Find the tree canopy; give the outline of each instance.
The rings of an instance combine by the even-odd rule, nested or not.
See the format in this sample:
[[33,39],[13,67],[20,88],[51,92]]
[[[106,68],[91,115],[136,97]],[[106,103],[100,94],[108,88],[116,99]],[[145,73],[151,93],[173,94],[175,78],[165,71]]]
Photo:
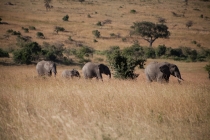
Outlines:
[[142,36],[144,40],[148,41],[150,43],[149,45],[151,48],[153,43],[156,39],[161,38],[168,38],[170,36],[170,32],[168,31],[168,27],[166,25],[162,24],[157,24],[150,22],[145,21],[141,22],[134,22],[134,25],[130,27],[133,29],[133,32],[131,33]]

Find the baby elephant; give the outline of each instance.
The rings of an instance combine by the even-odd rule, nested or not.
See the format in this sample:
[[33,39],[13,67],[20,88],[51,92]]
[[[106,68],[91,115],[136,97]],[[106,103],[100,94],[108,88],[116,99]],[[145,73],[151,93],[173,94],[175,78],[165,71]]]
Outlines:
[[64,70],[62,73],[62,77],[68,78],[79,77],[80,79],[80,75],[78,71],[74,69],[72,70]]

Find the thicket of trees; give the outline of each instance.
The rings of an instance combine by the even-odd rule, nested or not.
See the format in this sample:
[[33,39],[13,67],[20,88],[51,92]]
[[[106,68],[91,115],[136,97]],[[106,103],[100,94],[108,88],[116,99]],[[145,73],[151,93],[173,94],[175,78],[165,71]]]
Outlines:
[[[104,51],[97,51],[92,48],[88,46],[81,45],[75,48],[67,48],[62,44],[50,44],[46,42],[43,42],[43,45],[40,45],[36,42],[32,42],[30,37],[26,36],[22,36],[19,31],[7,30],[7,34],[16,35],[17,37],[17,41],[16,45],[20,48],[13,51],[13,59],[15,63],[28,64],[42,60],[49,60],[65,64],[71,64],[75,62],[81,64],[91,61],[91,57],[93,57],[93,54],[96,53],[100,55],[106,55],[107,60],[111,67],[114,71],[114,75],[116,78],[127,79],[134,79],[139,76],[134,71],[136,67],[143,68],[144,66],[144,62],[149,58],[155,59],[153,58],[173,59],[179,61],[195,62],[196,61],[205,61],[210,60],[210,49],[206,49],[198,45],[196,41],[192,43],[197,44],[198,48],[197,50],[193,49],[189,47],[181,46],[177,48],[166,47],[165,45],[160,45],[156,48],[151,47],[154,41],[159,38],[167,38],[170,36],[170,32],[168,31],[168,27],[162,23],[160,24],[155,24],[151,22],[147,22],[135,22],[133,26],[131,26],[133,34],[139,35],[149,42],[150,47],[140,46],[137,42],[131,46],[126,48],[122,49],[118,46],[113,46],[109,49]],[[9,57],[9,53],[7,51],[0,49],[0,57]],[[100,32],[97,30],[93,30],[92,33],[96,38],[100,38]],[[63,27],[56,26],[54,30],[58,33],[60,31],[66,31]],[[45,38],[43,32],[37,32],[37,38]],[[35,30],[36,28],[30,25],[29,28],[22,27],[22,29]],[[210,69],[208,64],[205,68],[209,73]],[[64,17],[68,20],[68,14]],[[70,35],[69,40],[73,41]],[[52,2],[47,0],[46,0],[46,2]],[[72,58],[75,58],[74,62]],[[94,41],[97,42],[97,40]]]

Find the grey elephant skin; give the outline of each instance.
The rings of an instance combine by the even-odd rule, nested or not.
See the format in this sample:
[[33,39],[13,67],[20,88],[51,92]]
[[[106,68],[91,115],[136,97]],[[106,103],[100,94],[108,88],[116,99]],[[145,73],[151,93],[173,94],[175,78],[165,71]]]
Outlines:
[[145,69],[145,73],[146,77],[149,82],[155,81],[159,82],[163,83],[161,82],[167,82],[168,84],[169,80],[170,75],[175,76],[173,77],[177,77],[179,83],[180,83],[182,79],[183,80],[181,77],[180,71],[179,71],[178,67],[174,64],[173,64],[166,62],[151,62],[151,63],[147,65]]
[[52,71],[56,77],[57,70],[56,69],[56,64],[54,62],[50,61],[43,61],[45,60],[38,62],[36,66],[36,70],[37,70],[39,76],[43,76],[46,75],[51,76],[52,75]]
[[96,77],[96,79],[101,79],[103,82],[102,74],[109,75],[109,78],[111,78],[111,73],[109,69],[106,65],[102,64],[98,64],[90,62],[87,63],[83,66],[82,71],[84,75],[85,79],[90,79]]
[[64,70],[62,73],[62,77],[67,78],[79,77],[80,79],[80,75],[78,71],[74,69],[72,70]]

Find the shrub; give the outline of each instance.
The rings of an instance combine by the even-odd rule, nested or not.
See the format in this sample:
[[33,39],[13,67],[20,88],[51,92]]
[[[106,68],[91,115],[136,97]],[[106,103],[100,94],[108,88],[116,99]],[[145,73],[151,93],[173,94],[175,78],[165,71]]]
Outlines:
[[17,50],[13,52],[13,58],[15,63],[26,64],[30,64],[31,62],[31,55],[29,50],[25,49],[20,49],[22,50]]
[[6,51],[0,48],[0,57],[9,57],[9,53]]
[[46,52],[43,54],[46,58],[46,59],[55,61],[57,59],[63,59],[63,52],[65,51],[64,44],[60,43],[62,44],[59,43],[51,45],[51,44],[44,42],[43,45],[43,50]]
[[110,33],[111,38],[112,37],[113,37],[117,36],[113,33]]
[[194,40],[190,43],[194,44],[197,44],[197,41]]
[[176,49],[171,49],[170,54],[170,55],[179,57],[182,56],[182,52],[181,48],[174,48]]
[[83,2],[86,0],[77,0],[82,3]]
[[62,17],[63,21],[68,21],[69,17],[67,14],[65,17],[64,15],[63,19]]
[[141,64],[142,65],[144,64],[145,60],[143,59],[133,57],[133,55],[130,56],[131,50],[133,50],[133,48],[126,48],[126,50],[122,50],[122,51],[117,47],[113,47],[115,48],[110,48],[109,54],[108,52],[107,54],[107,58],[109,63],[111,67],[114,71],[114,76],[115,78],[124,79],[136,79],[138,76],[139,75],[134,73],[135,67]]
[[124,42],[127,40],[126,37],[123,37],[122,40]]
[[55,29],[59,31],[64,31],[66,30],[62,27],[56,26]]
[[101,21],[99,21],[95,24],[98,26],[102,26],[102,25]]
[[31,30],[35,30],[37,29],[33,26],[29,26],[29,29]]
[[94,49],[87,46],[82,46],[81,48],[77,50],[75,55],[77,58],[84,59],[84,57],[89,57],[90,54],[92,57],[94,50]]
[[99,38],[100,36],[100,32],[97,30],[93,30],[92,33],[96,38]]
[[89,18],[91,18],[91,15],[89,14],[86,16]]
[[145,58],[150,58],[154,59],[156,57],[155,50],[154,48],[148,47],[144,47],[144,54]]
[[18,31],[14,31],[10,34],[14,35],[18,35],[18,36],[22,34]]
[[186,22],[186,27],[189,29],[193,24],[194,23],[190,20]]
[[72,37],[70,35],[68,38],[69,41],[73,41]]
[[161,17],[159,17],[158,20],[158,22],[164,24],[162,23],[166,23],[166,19]]
[[69,58],[65,57],[63,59],[63,64],[68,65],[72,64],[73,62],[73,60]]
[[60,31],[62,32],[66,30],[62,27],[57,26],[56,25],[55,30],[57,33]]
[[13,33],[13,30],[12,29],[8,29],[7,32],[8,33]]
[[13,52],[13,58],[16,63],[26,64],[30,64],[33,60],[37,60],[39,58],[37,57],[40,52],[41,52],[41,48],[38,43],[34,42],[30,42],[32,43],[26,43],[25,46],[24,44],[22,48]]
[[208,72],[209,78],[210,80],[210,61],[209,64],[208,64],[203,68]]
[[156,55],[157,57],[161,57],[161,56],[165,55],[166,50],[166,46],[164,45],[159,45],[156,49]]
[[36,34],[38,38],[45,38],[43,33],[41,32],[37,32]]
[[29,29],[24,27],[21,28],[23,29],[25,33],[28,33],[29,31]]
[[136,13],[136,10],[132,9],[131,11],[130,9],[130,13]]
[[197,58],[197,51],[195,50],[191,50],[190,55],[188,55],[188,58],[193,62],[195,62]]

